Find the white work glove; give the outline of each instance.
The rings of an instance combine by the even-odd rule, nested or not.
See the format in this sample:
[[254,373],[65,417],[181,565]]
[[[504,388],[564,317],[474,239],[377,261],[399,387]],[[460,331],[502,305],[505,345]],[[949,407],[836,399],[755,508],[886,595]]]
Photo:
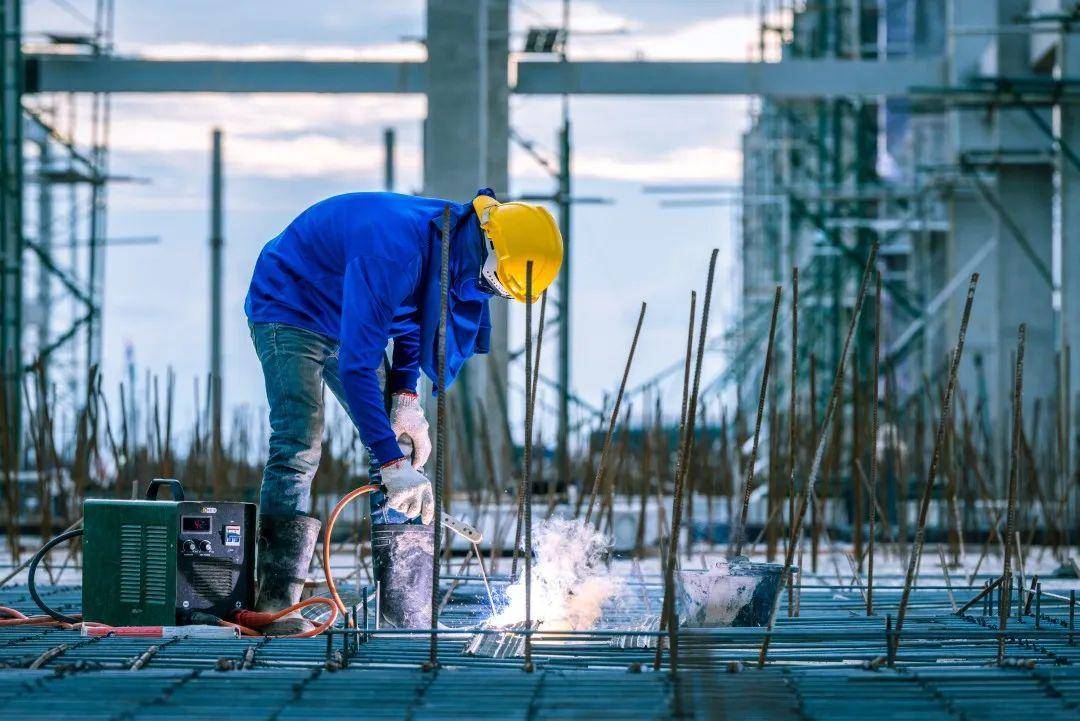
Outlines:
[[433,520],[435,503],[431,484],[428,478],[411,465],[405,457],[381,467],[381,478],[387,497],[387,505],[411,519],[419,516],[424,524],[430,525]]
[[424,413],[422,405],[416,394],[404,392],[393,393],[389,418],[392,430],[399,442],[406,438],[411,441],[412,453],[411,461],[414,468],[419,469],[424,466],[431,452],[432,447],[429,434],[429,425]]

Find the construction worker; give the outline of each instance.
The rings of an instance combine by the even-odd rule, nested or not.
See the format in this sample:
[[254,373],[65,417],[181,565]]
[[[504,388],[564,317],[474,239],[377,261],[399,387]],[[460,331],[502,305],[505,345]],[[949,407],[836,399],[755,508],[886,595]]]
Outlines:
[[[539,206],[516,202],[499,203],[490,189],[481,189],[471,203],[462,203],[390,193],[352,193],[332,197],[309,207],[264,247],[256,263],[245,305],[252,339],[264,373],[271,432],[260,494],[257,610],[279,610],[298,602],[321,527],[320,521],[309,516],[311,485],[322,453],[324,382],[348,412],[370,457],[371,483],[381,483],[386,492],[371,493],[373,566],[380,585],[380,609],[385,623],[402,628],[429,628],[434,502],[431,484],[422,471],[431,449],[427,420],[416,389],[420,371],[435,380],[440,301],[441,240],[444,210],[450,209],[450,244],[445,378],[449,386],[469,356],[489,351],[489,297],[525,300],[527,261],[533,261],[533,293],[538,296],[557,276],[563,255],[562,238],[551,214]],[[293,633],[313,627],[297,613],[279,620],[267,633]],[[389,341],[393,344],[391,361],[385,356]]]

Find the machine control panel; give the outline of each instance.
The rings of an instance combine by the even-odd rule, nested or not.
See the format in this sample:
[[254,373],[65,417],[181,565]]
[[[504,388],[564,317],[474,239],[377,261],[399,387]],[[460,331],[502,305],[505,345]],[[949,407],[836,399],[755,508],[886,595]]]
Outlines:
[[178,570],[177,579],[178,609],[206,611],[223,618],[238,608],[251,607],[254,588],[252,575],[255,553],[255,509],[252,504],[224,502],[210,504],[182,500],[177,508],[178,552]]

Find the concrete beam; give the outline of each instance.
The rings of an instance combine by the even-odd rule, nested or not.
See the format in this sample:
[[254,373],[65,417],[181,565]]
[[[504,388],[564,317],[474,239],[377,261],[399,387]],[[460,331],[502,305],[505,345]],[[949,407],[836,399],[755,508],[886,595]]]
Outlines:
[[942,85],[946,77],[945,62],[940,57],[882,62],[835,60],[793,60],[774,63],[742,62],[589,61],[555,62],[526,61],[517,63],[517,82],[513,91],[518,94],[681,95],[764,95],[776,97],[818,97],[858,95],[887,96],[906,95],[912,86]]
[[26,57],[27,92],[109,92],[148,93],[165,92],[336,93],[425,93],[427,84],[427,70],[424,62],[335,62],[288,60],[274,61],[165,60],[112,57],[82,57],[40,55]]
[[[825,59],[771,63],[735,62],[555,62],[525,61],[517,63],[516,94],[679,95],[766,95],[780,97],[812,97],[865,95],[905,95],[912,86],[939,86],[944,84],[944,62],[939,58],[879,62],[863,62]],[[300,92],[335,93],[425,93],[428,89],[428,67],[426,62],[389,62],[166,60],[114,57],[81,57],[42,55],[27,57],[27,92],[240,92],[263,93]]]

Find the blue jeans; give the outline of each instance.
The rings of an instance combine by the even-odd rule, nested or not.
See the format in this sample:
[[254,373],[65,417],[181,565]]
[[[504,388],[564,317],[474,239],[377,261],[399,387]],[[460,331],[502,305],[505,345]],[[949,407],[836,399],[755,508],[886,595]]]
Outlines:
[[[249,323],[253,343],[264,373],[271,431],[268,456],[260,490],[260,513],[268,515],[292,515],[310,512],[312,481],[319,465],[324,427],[324,383],[348,412],[338,366],[338,342],[321,334],[280,323]],[[382,492],[369,493],[372,521],[377,524],[397,524],[410,522],[404,515],[386,506],[386,497]],[[379,465],[368,448],[370,483],[380,483]],[[379,369],[380,382],[385,383],[385,372]]]

